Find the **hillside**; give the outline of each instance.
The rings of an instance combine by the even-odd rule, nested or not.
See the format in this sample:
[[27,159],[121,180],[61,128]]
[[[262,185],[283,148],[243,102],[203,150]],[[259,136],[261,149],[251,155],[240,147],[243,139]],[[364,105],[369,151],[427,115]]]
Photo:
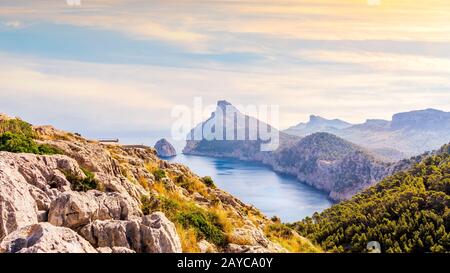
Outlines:
[[372,185],[390,173],[390,168],[392,164],[385,163],[377,159],[358,146],[333,135],[326,133],[316,133],[303,138],[293,145],[275,152],[273,154],[268,162],[276,171],[296,176],[299,180],[329,193],[331,199],[340,201],[347,199],[369,186]]
[[408,170],[386,178],[382,181],[350,199],[302,221],[293,225],[301,234],[320,244],[325,250],[340,252],[362,252],[369,241],[380,241],[383,252],[450,252],[450,145],[446,145],[433,155],[428,156]]
[[255,208],[244,203],[227,193],[215,187],[211,178],[198,176],[182,165],[160,160],[153,148],[137,148],[133,146],[107,145],[47,126],[33,126],[19,119],[12,119],[0,114],[0,252],[19,252],[23,253],[38,252],[109,252],[120,253],[143,252],[155,253],[168,252],[316,252],[320,250],[287,226],[266,218]]

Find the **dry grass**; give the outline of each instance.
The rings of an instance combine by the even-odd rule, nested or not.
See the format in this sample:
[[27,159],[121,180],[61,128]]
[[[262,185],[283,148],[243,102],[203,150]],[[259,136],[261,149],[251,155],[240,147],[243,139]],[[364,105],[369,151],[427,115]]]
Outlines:
[[177,223],[176,226],[177,232],[180,238],[181,243],[183,252],[186,253],[199,253],[200,251],[198,244],[196,232],[193,228],[186,229],[181,225]]
[[149,184],[148,180],[144,177],[140,176],[138,179],[139,184],[146,190],[149,190]]
[[285,225],[280,223],[272,223],[274,224],[267,225],[264,231],[267,237],[273,242],[277,243],[283,247],[290,252],[295,253],[320,253],[324,251],[321,248],[316,246],[306,239],[300,236],[294,231]]
[[155,171],[159,169],[159,165],[158,163],[153,161],[148,161],[150,162],[146,162],[144,166],[150,173],[154,173]]

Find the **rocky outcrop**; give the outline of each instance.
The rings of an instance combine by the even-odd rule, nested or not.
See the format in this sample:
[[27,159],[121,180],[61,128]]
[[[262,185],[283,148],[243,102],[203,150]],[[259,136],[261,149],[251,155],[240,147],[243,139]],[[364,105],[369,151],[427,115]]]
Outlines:
[[61,192],[70,191],[70,183],[62,172],[66,172],[81,177],[85,176],[79,167],[77,162],[65,156],[60,155],[50,156],[40,156],[29,154],[16,154],[4,152],[0,152],[0,239],[11,232],[25,226],[36,223],[40,220],[45,219],[45,212],[48,211],[51,201],[55,199]]
[[29,186],[23,178],[15,176],[12,169],[7,165],[4,164],[4,162],[0,162],[0,240],[10,233],[25,226],[39,222],[37,216],[38,210],[36,203],[29,191]]
[[117,220],[127,220],[136,217],[142,216],[138,203],[134,200],[119,193],[105,193],[93,190],[88,192],[69,192],[61,194],[51,203],[48,218],[49,222],[57,226],[62,226],[74,229],[84,226],[95,220],[108,220],[112,219]]
[[75,232],[70,229],[61,227],[57,227],[47,223],[40,223],[20,228],[7,236],[6,236],[0,244],[0,253],[98,253],[88,242]]
[[154,147],[159,157],[172,157],[177,155],[175,148],[173,147],[171,143],[169,143],[166,139],[162,139],[157,142],[156,143]]
[[175,225],[166,218],[164,214],[160,212],[156,212],[149,216],[143,217],[142,222],[141,229],[142,233],[144,248],[146,252],[157,253],[171,252],[175,252],[182,253],[181,243],[176,231]]
[[111,248],[120,247],[132,250],[137,252],[156,253],[181,253],[182,251],[180,239],[176,231],[174,224],[167,219],[163,213],[156,212],[141,219],[136,219],[128,221],[113,220],[103,221],[98,220],[85,226],[80,230],[80,234],[90,242],[93,246],[101,248],[107,247]]

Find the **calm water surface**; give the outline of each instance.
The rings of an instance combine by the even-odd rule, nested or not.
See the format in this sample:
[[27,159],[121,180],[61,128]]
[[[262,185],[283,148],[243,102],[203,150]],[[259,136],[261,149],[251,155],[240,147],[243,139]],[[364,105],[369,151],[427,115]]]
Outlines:
[[[262,211],[265,215],[270,217],[275,215],[281,218],[285,222],[292,222],[300,220],[307,216],[311,216],[315,212],[320,212],[334,204],[328,198],[326,194],[306,184],[297,181],[294,177],[277,174],[268,167],[261,164],[248,162],[232,159],[224,159],[196,156],[180,155],[166,160],[183,164],[189,167],[192,171],[201,176],[211,176],[217,186],[237,197],[242,201],[248,204],[251,204]],[[121,137],[121,142],[128,144],[145,144],[151,146],[159,139],[159,135],[152,138],[129,138]],[[179,154],[182,149],[185,142],[176,142],[169,139],[176,149]]]
[[317,190],[310,186],[298,181],[293,177],[281,175],[274,172],[269,168],[257,163],[251,163],[233,159],[222,159],[197,156],[179,155],[168,160],[189,166],[191,170],[201,176],[211,176],[218,187],[228,192],[237,197],[245,203],[253,205],[259,209],[266,215],[270,217],[275,215],[281,218],[285,222],[292,222],[300,220],[307,216],[311,216],[315,212],[320,212],[332,205],[326,194]]

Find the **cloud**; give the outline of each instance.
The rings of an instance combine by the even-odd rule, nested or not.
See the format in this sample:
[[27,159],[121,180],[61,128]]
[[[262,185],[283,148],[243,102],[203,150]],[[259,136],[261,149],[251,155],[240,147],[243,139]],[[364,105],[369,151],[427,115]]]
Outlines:
[[[84,0],[82,6],[70,8],[62,1],[58,5],[53,1],[4,2],[0,4],[0,22],[21,22],[21,28],[1,34],[0,95],[0,110],[19,115],[32,120],[88,130],[146,130],[169,129],[172,121],[170,116],[171,106],[179,104],[191,106],[194,95],[203,97],[207,105],[222,98],[238,104],[276,104],[281,106],[281,126],[285,128],[307,118],[312,113],[332,118],[337,117],[358,123],[367,118],[389,118],[395,112],[432,107],[450,111],[450,103],[448,78],[450,72],[449,33],[450,2],[441,0],[419,1],[383,1],[380,7],[370,7],[363,1],[356,0],[334,1],[330,0],[262,1],[140,1]],[[19,45],[27,39],[35,42]]]
[[17,21],[7,21],[3,22],[3,25],[10,28],[19,28],[23,25],[22,24],[21,22],[16,20]]

